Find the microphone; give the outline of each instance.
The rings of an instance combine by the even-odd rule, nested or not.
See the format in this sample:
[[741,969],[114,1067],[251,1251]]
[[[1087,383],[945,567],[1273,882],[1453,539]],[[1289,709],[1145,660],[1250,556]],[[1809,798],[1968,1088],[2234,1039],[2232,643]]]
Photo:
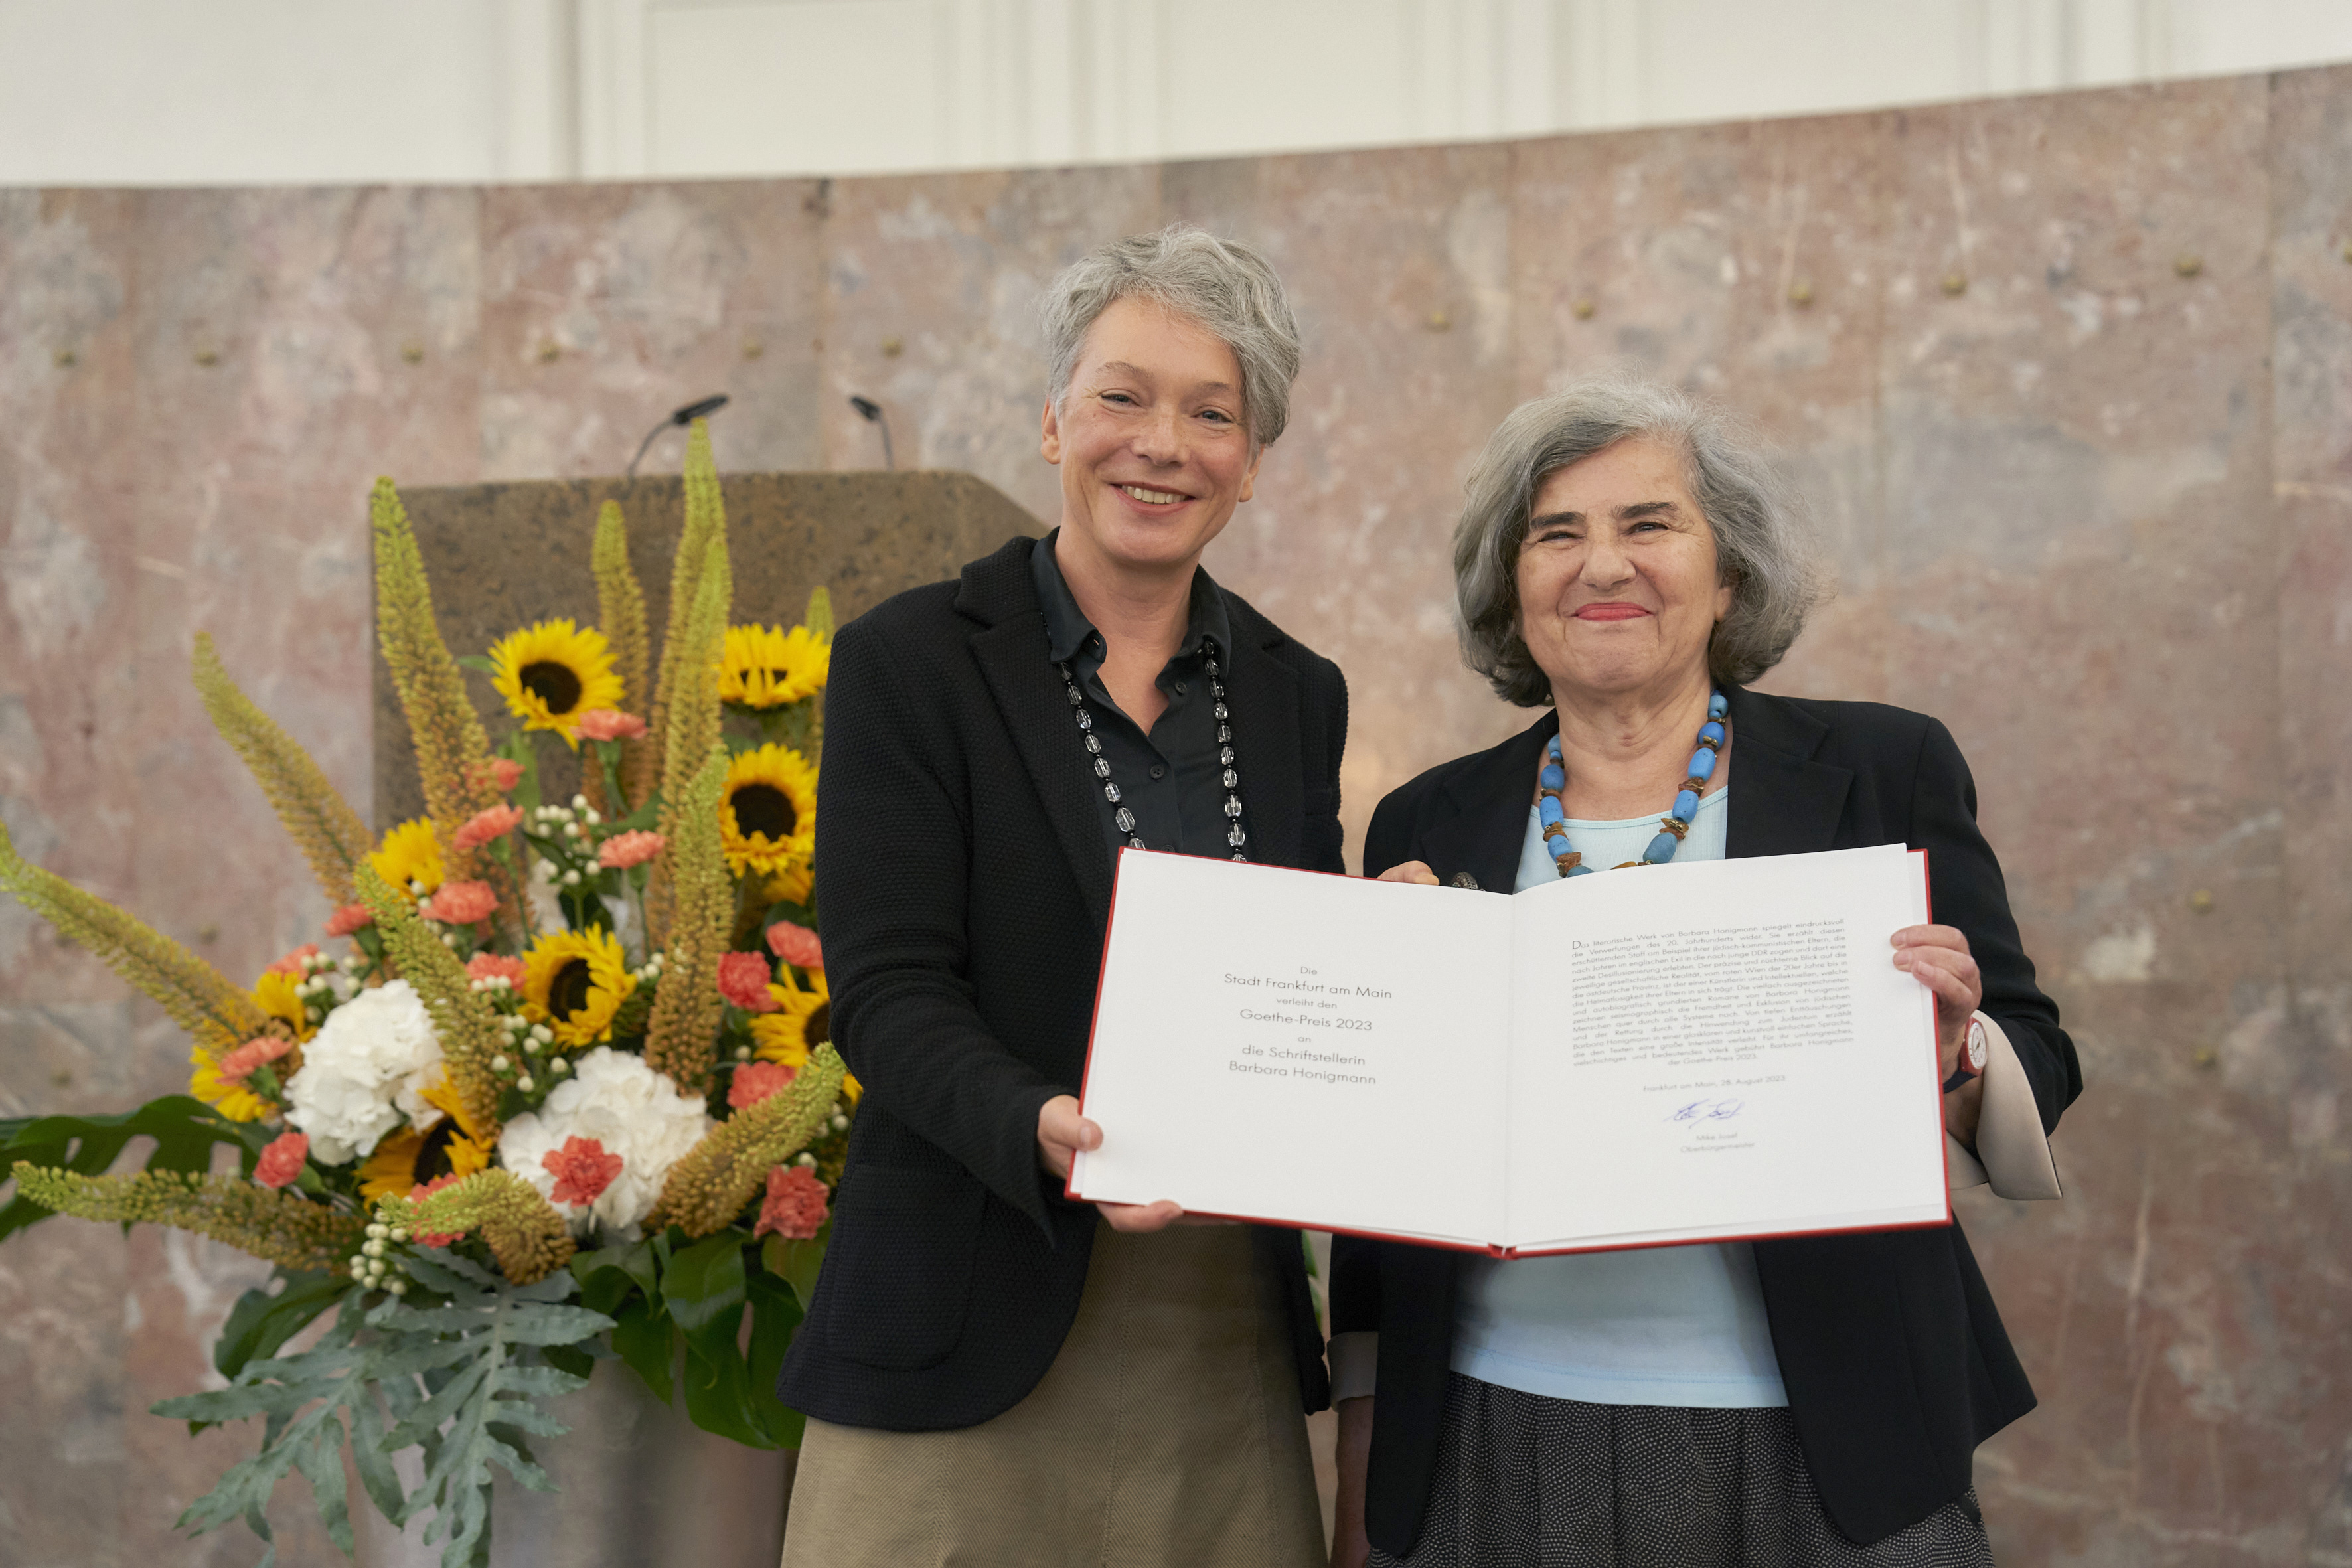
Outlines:
[[889,427],[882,406],[875,401],[862,395],[852,395],[848,400],[852,407],[866,420],[877,426],[880,431],[886,459],[886,470],[896,470]]
[[716,412],[731,401],[727,394],[708,396],[675,409],[648,432],[626,468],[625,478],[633,479],[640,462],[652,443],[664,430],[674,426],[683,427],[700,418]]

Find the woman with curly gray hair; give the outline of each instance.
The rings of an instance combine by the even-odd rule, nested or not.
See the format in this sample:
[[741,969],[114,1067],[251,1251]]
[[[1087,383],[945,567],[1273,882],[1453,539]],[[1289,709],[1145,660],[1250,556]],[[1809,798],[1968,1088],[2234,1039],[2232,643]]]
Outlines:
[[[2045,1135],[2081,1087],[2074,1051],[2020,944],[1997,861],[1975,823],[1974,784],[1950,734],[1932,718],[1874,704],[1795,700],[1748,689],[1792,644],[1820,593],[1820,576],[1792,498],[1758,448],[1718,412],[1663,385],[1602,379],[1525,405],[1504,421],[1474,468],[1453,554],[1464,658],[1508,702],[1552,710],[1515,739],[1423,773],[1380,804],[1366,839],[1368,874],[1506,892],[1597,872],[1897,843],[1927,849],[1936,923],[1888,932],[1890,958],[1937,998],[1948,1161],[1956,1185],[1985,1181],[2008,1197],[2057,1195]],[[1341,1430],[1336,1563],[1474,1568],[1532,1563],[1748,1568],[1974,1568],[1990,1560],[1970,1480],[1970,1451],[2034,1401],[1958,1226],[1501,1260],[1343,1237],[1335,1248],[1330,1365]]]

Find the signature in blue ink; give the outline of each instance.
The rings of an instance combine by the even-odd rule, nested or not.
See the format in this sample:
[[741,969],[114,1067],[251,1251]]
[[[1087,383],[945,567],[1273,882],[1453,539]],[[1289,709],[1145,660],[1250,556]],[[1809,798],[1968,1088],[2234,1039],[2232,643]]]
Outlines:
[[1744,1106],[1744,1100],[1737,1098],[1704,1099],[1689,1102],[1675,1110],[1666,1119],[1670,1122],[1685,1122],[1729,1120],[1738,1116]]

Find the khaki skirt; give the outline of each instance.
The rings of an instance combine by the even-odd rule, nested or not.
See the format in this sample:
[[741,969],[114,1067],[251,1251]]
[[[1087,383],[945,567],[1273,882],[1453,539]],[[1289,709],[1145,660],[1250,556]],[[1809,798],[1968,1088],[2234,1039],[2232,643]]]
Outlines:
[[1151,1236],[1125,1236],[1098,1225],[1080,1310],[1069,1336],[1039,1385],[1014,1408],[973,1428],[899,1433],[808,1421],[789,1510],[782,1568],[929,1568],[951,1564],[1034,1564],[1065,1568],[1307,1568],[1325,1563],[1326,1549],[1281,1283],[1261,1261],[1245,1226],[1176,1226]]

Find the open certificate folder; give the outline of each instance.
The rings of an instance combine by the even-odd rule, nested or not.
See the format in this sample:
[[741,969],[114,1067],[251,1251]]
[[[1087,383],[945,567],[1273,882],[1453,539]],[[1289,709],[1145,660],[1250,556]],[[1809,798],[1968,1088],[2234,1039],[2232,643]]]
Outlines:
[[1661,867],[1573,878],[1511,897],[1130,850],[1121,854],[1082,1102],[1105,1141],[1073,1164],[1071,1196],[1129,1204],[1171,1199],[1196,1213],[1373,1235],[1512,1256],[1948,1223],[1949,1217],[1932,994],[1891,962],[1894,931],[1928,920],[1925,856],[1896,847]]

